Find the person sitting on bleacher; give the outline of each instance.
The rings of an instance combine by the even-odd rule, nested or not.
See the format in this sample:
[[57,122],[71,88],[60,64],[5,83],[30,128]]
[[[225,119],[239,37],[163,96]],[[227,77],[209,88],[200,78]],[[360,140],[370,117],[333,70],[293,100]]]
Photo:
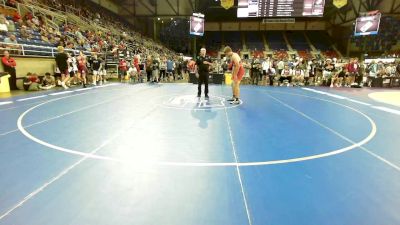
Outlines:
[[32,37],[32,32],[29,30],[28,29],[24,24],[21,28],[20,33],[22,38],[25,39],[31,39]]
[[10,7],[17,8],[17,4],[16,0],[7,0],[6,5]]
[[11,34],[11,35],[8,36],[10,37],[6,37],[3,42],[11,45],[8,46],[10,46],[15,47],[16,43],[17,45],[18,43],[16,39],[16,36]]
[[9,22],[8,22],[3,14],[0,14],[0,34],[2,35],[6,35],[8,31],[8,28]]
[[45,76],[42,81],[40,86],[38,87],[43,90],[48,90],[54,88],[56,85],[55,79],[53,75],[52,77],[50,73],[46,73]]

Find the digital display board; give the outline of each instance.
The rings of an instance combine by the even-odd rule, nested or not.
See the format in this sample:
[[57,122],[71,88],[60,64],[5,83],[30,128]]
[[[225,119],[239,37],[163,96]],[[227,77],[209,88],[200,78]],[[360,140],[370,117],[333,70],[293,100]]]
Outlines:
[[379,13],[375,15],[373,15],[360,17],[356,19],[355,32],[355,36],[373,35],[378,34],[380,22],[381,14]]
[[192,35],[203,36],[204,34],[204,18],[193,16],[191,16],[190,19],[190,34]]
[[237,18],[260,17],[322,17],[324,12],[325,0],[238,0]]

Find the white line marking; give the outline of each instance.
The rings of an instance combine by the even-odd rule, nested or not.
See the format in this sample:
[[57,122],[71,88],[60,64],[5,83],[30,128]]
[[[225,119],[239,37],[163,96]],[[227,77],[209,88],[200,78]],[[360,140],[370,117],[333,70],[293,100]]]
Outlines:
[[393,109],[381,106],[373,106],[371,107],[382,111],[383,111],[395,114],[400,115],[400,111],[398,110]]
[[325,95],[336,98],[344,100],[346,99],[346,100],[356,103],[368,106],[372,105],[371,104],[356,100],[346,97],[334,94],[333,94],[326,92],[316,90],[309,88],[301,88],[304,90],[320,94]]
[[[360,111],[352,107],[329,100],[320,98],[313,97],[305,95],[289,93],[282,93],[284,94],[300,96],[304,97],[332,103],[351,110],[357,113],[366,118],[369,122],[371,126],[371,132],[366,138],[359,142],[350,146],[320,154],[297,158],[292,158],[288,159],[267,161],[259,162],[242,162],[238,163],[234,162],[168,162],[162,161],[156,162],[152,161],[144,162],[142,163],[154,164],[164,166],[208,167],[223,167],[246,166],[259,166],[291,163],[304,161],[327,157],[343,153],[349,151],[367,143],[375,136],[376,132],[376,125],[374,121],[369,117]],[[45,146],[53,149],[59,151],[82,156],[86,156],[95,159],[118,162],[122,162],[131,163],[131,162],[126,160],[103,156],[93,155],[76,150],[64,148],[62,147],[53,145],[49,143],[43,141],[33,136],[23,128],[22,124],[20,124],[25,115],[35,108],[36,108],[47,103],[45,102],[33,107],[24,112],[18,119],[19,128],[20,132],[33,141]],[[64,98],[62,98],[51,100],[54,101],[59,100]]]
[[29,97],[27,98],[19,99],[16,101],[20,102],[29,100],[43,98],[48,96],[46,95],[41,95],[39,96]]
[[73,91],[62,91],[64,92],[53,93],[48,95],[54,96],[66,94],[71,93],[73,93]]
[[14,103],[11,101],[6,101],[4,102],[0,102],[0,105],[5,105]]
[[[23,200],[18,203],[11,208],[2,215],[0,216],[0,220],[4,219],[4,218],[10,214],[15,210],[34,197],[41,192],[46,188],[67,174],[73,169],[80,164],[89,158],[85,156],[78,161],[61,172],[50,180],[34,191],[26,196]],[[122,134],[122,132],[119,132],[106,141],[101,144],[101,145],[91,152],[89,153],[91,154],[95,154],[95,153],[115,139],[118,135]]]
[[[269,97],[280,103],[286,107],[298,113],[299,114],[315,123],[331,132],[344,140],[354,145],[358,145],[362,150],[368,153],[378,159],[382,161],[393,168],[399,171],[400,171],[400,169],[398,166],[384,158],[374,153],[361,145],[359,145],[356,142],[350,139],[336,131],[328,127],[316,120],[307,115],[300,111],[287,104],[280,100],[268,94]],[[376,127],[374,127],[374,131],[376,134]]]
[[352,102],[357,103],[362,105],[371,106],[371,104],[356,100],[348,98],[347,100]]
[[[89,155],[94,155],[100,150],[121,135],[128,129],[132,127],[137,121],[138,120],[134,120],[126,127],[120,130],[110,138],[102,143],[101,145],[79,160],[75,163],[64,170],[50,180],[34,191],[26,196],[23,200],[18,203],[11,208],[2,215],[0,216],[0,220],[4,219],[5,217],[9,215],[18,208],[34,197],[45,189],[53,183],[55,182],[67,174],[73,169],[80,164],[90,158]],[[149,116],[149,113],[146,113],[145,116]],[[149,111],[152,112],[155,108],[151,110]]]
[[[111,102],[117,99],[120,99],[120,95],[119,97],[97,103],[96,104],[88,105],[84,107],[59,115],[53,117],[40,121],[24,126],[24,128],[28,128],[44,123],[48,122],[52,120],[64,117],[68,115],[72,114],[92,108],[106,103]],[[19,131],[19,129],[15,129],[4,133],[1,133],[0,136],[4,136],[14,132]]]
[[87,88],[82,88],[74,90],[76,92],[86,91],[89,90],[94,89],[91,87]]
[[395,169],[399,171],[400,171],[400,167],[396,165],[384,158],[374,153],[366,148],[362,146],[361,145],[362,150],[363,150],[369,154],[385,163]]
[[236,165],[237,176],[238,176],[239,181],[242,195],[246,212],[249,225],[252,225],[252,221],[251,218],[247,201],[247,199],[243,185],[242,179],[240,171],[238,164],[239,163],[235,145],[234,141],[231,127],[227,111],[226,107],[225,110],[224,108],[228,127],[231,144],[234,157]]
[[328,93],[324,94],[326,95],[334,98],[341,99],[347,99],[347,97],[342,96],[334,94]]

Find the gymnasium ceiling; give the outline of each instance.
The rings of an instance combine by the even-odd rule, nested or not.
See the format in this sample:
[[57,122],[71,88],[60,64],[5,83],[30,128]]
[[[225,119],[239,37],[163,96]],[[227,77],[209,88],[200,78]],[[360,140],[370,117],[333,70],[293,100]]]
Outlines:
[[[237,20],[236,15],[236,7],[226,10],[221,7],[219,1],[211,0],[112,0],[116,3],[121,6],[120,13],[122,16],[139,18],[142,17],[152,18],[157,17],[188,17],[194,12],[200,12],[205,14],[208,21],[228,21]],[[333,4],[333,0],[326,0],[326,6],[324,15],[324,19],[328,21],[333,25],[350,25],[361,13],[375,10],[379,10],[383,13],[397,16],[400,15],[400,0],[348,0],[348,4],[341,9],[337,9]],[[315,18],[297,18],[300,20],[315,20]],[[249,19],[252,20],[260,20],[260,18],[255,19]],[[235,0],[235,5],[237,5],[237,0]]]

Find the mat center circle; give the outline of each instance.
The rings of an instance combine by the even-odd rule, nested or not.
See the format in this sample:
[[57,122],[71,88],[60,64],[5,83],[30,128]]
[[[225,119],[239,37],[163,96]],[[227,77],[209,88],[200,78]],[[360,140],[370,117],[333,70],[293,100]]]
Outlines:
[[227,97],[223,96],[210,95],[209,98],[202,97],[198,97],[194,95],[172,95],[168,96],[158,97],[154,103],[166,108],[170,108],[188,110],[199,110],[220,109],[224,109],[228,108],[237,107],[243,103],[240,99],[239,104],[231,105]]

